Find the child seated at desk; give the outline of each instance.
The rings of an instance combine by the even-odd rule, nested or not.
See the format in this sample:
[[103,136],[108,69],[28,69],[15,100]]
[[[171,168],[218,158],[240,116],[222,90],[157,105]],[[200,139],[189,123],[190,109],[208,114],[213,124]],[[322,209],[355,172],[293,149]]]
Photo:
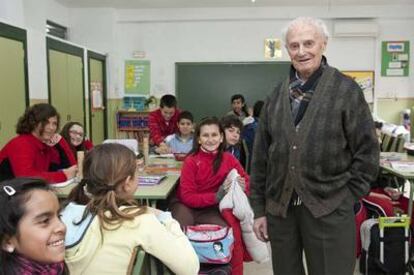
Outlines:
[[[227,226],[229,220],[224,217],[220,212],[218,204],[225,195],[230,186],[231,182],[226,181],[226,177],[232,169],[236,169],[240,176],[236,179],[246,193],[249,189],[249,177],[240,164],[230,153],[224,152],[225,144],[223,130],[217,118],[212,117],[204,119],[196,126],[194,147],[185,160],[182,168],[180,182],[177,189],[176,197],[171,199],[170,208],[174,218],[184,227],[189,225],[204,224],[216,224],[222,226]],[[231,224],[235,238],[233,256],[231,262],[233,274],[243,274],[243,246],[241,238],[240,227],[237,231],[237,225]]]
[[4,181],[0,186],[0,235],[0,274],[10,275],[19,274],[40,274],[59,275],[68,274],[64,262],[64,255],[65,251],[64,242],[66,228],[59,218],[59,212],[60,208],[58,200],[56,196],[45,181],[40,179],[26,178],[15,178],[15,179]]
[[170,135],[165,138],[164,143],[167,145],[163,147],[158,147],[154,150],[160,154],[175,153],[182,154],[186,154],[192,149],[193,145],[193,120],[194,122],[193,115],[188,111],[182,111],[179,115],[177,124],[178,132],[174,134]]
[[199,267],[198,259],[190,243],[180,228],[179,224],[171,217],[170,213],[147,207],[139,206],[133,197],[137,187],[137,169],[136,158],[133,152],[123,145],[110,143],[97,146],[86,155],[83,165],[83,174],[84,178],[79,185],[75,187],[69,197],[70,202],[62,213],[62,219],[68,227],[65,244],[67,248],[65,258],[71,274],[126,274],[135,248],[139,246],[146,252],[156,257],[176,274],[185,274],[192,275],[197,274]]
[[51,183],[58,183],[66,181],[76,176],[77,171],[76,160],[72,154],[68,144],[60,135],[56,133],[59,127],[60,118],[58,113],[52,105],[45,103],[40,103],[31,106],[26,109],[24,114],[19,118],[16,129],[17,136],[10,140],[0,151],[0,181],[16,177],[39,177],[44,179]]

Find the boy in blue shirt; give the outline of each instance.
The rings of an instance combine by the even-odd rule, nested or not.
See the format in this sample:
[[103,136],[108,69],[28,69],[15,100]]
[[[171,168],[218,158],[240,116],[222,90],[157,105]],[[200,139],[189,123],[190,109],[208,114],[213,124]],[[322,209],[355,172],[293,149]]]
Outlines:
[[186,154],[192,149],[193,145],[193,115],[188,111],[182,111],[179,115],[177,124],[178,128],[178,132],[174,134],[167,136],[164,141],[169,148],[171,153],[175,153]]

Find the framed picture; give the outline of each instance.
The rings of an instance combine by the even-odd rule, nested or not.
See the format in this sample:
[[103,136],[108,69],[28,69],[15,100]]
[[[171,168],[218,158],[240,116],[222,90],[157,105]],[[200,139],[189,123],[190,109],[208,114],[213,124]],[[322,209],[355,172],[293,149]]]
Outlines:
[[282,56],[282,51],[281,46],[282,44],[280,39],[273,38],[269,38],[264,40],[264,57],[267,59],[274,59],[281,58]]
[[345,75],[349,76],[356,81],[361,88],[364,94],[367,103],[373,103],[374,99],[374,71],[342,71]]

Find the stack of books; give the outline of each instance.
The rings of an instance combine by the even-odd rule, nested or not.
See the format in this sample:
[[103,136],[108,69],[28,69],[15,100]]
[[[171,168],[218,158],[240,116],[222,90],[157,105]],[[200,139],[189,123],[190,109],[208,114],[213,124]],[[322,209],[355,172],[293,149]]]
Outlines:
[[167,175],[147,175],[143,176],[139,176],[138,179],[138,185],[156,185],[160,183],[166,176]]

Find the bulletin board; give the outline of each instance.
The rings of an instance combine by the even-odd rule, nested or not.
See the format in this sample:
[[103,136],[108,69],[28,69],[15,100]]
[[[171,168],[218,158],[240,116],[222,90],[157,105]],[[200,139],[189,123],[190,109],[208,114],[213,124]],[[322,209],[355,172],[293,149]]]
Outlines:
[[150,91],[150,60],[125,60],[125,95],[149,95]]
[[368,103],[373,103],[374,99],[374,71],[343,71],[341,72],[350,77],[356,81],[364,93],[365,99]]
[[410,46],[409,41],[382,41],[382,53],[381,72],[381,76],[390,77],[405,77],[409,75],[409,62]]

